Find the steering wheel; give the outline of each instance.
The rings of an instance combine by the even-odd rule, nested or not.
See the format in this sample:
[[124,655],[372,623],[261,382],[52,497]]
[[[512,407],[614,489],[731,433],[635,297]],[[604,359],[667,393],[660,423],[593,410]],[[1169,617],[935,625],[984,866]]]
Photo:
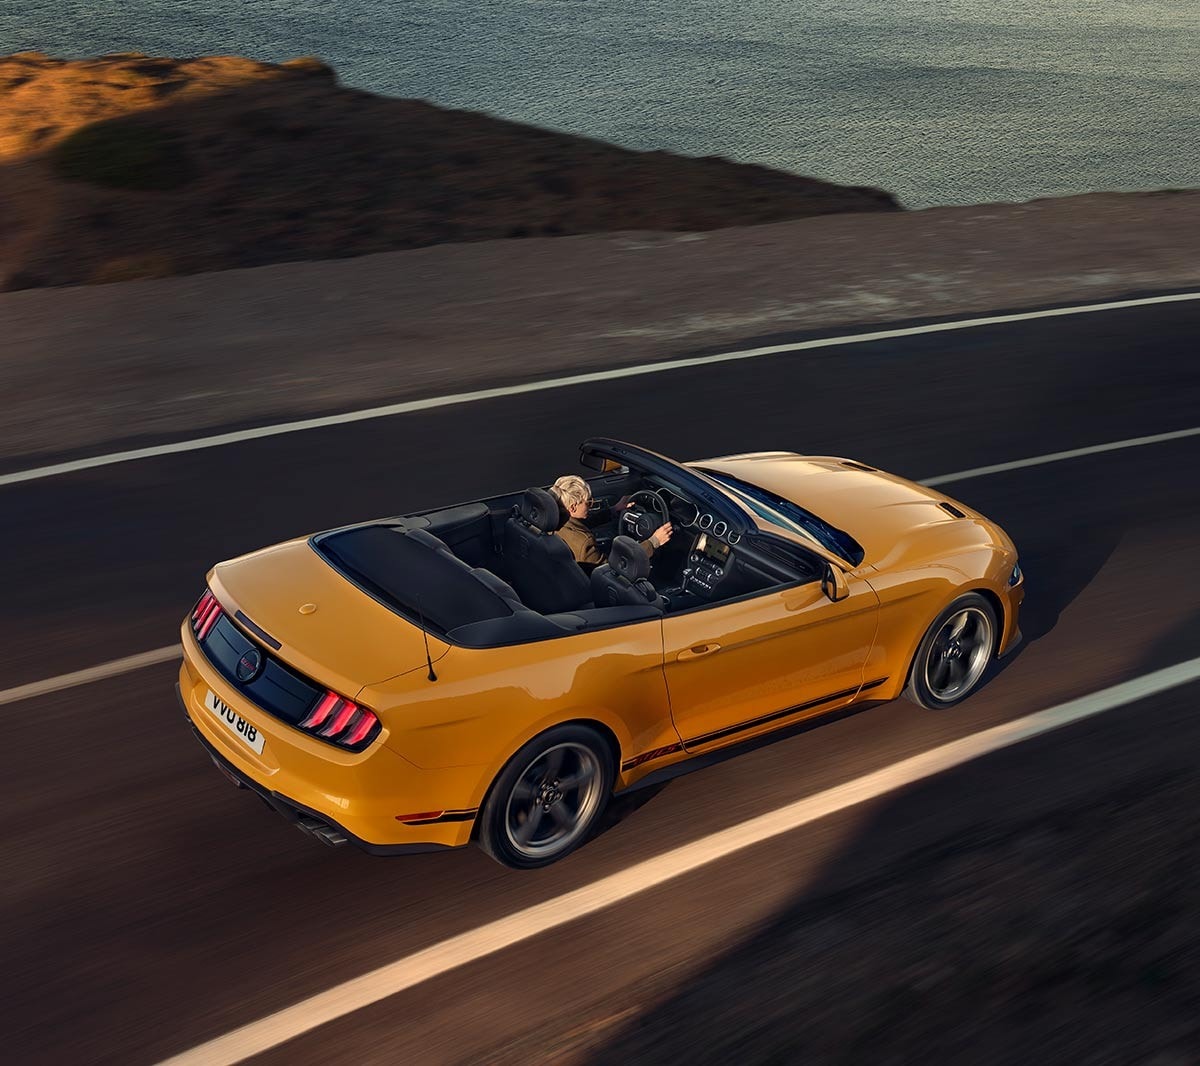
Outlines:
[[656,529],[670,521],[669,511],[665,502],[657,492],[652,490],[640,490],[630,495],[630,508],[620,515],[619,526],[622,533],[641,542],[649,538]]

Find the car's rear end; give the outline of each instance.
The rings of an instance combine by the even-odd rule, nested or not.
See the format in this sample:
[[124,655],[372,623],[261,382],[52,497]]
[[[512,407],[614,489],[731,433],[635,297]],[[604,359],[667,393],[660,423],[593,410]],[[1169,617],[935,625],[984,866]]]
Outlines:
[[[253,791],[292,822],[330,845],[349,841],[376,852],[465,843],[473,813],[461,806],[475,785],[475,775],[465,771],[420,769],[388,746],[387,712],[361,705],[356,698],[365,685],[411,673],[416,684],[427,671],[424,633],[335,572],[307,541],[295,541],[216,566],[207,587],[181,628],[183,658],[179,682],[180,698],[194,733],[226,776]],[[437,659],[449,646],[430,637],[430,655]]]

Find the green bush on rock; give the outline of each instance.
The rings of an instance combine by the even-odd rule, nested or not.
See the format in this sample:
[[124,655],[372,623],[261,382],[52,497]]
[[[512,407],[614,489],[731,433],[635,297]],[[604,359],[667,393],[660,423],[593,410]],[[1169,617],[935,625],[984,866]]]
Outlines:
[[51,164],[58,175],[66,180],[84,182],[109,188],[151,191],[168,191],[186,185],[193,177],[193,169],[185,151],[176,138],[164,131],[141,123],[116,120],[89,125],[74,131],[51,151]]

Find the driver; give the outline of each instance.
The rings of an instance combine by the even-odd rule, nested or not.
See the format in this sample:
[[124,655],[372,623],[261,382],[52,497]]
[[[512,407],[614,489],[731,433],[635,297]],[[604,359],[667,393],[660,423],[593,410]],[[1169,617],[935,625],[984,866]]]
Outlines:
[[[566,475],[557,479],[549,491],[560,501],[569,516],[567,521],[556,533],[570,547],[577,563],[594,565],[606,562],[605,557],[597,549],[595,535],[585,522],[590,512],[593,519],[604,520],[603,511],[591,511],[592,493],[585,480],[577,475]],[[673,525],[668,520],[640,544],[649,556],[668,542],[673,532]],[[613,510],[622,510],[629,506],[627,499],[622,499]]]

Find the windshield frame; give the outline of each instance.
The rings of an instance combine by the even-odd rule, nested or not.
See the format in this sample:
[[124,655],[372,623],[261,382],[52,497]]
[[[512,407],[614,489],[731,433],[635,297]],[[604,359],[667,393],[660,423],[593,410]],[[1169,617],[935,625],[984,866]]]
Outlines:
[[861,566],[865,558],[865,549],[852,535],[791,500],[767,489],[730,474],[702,467],[697,467],[703,474],[732,495],[760,519],[801,536],[855,567]]

